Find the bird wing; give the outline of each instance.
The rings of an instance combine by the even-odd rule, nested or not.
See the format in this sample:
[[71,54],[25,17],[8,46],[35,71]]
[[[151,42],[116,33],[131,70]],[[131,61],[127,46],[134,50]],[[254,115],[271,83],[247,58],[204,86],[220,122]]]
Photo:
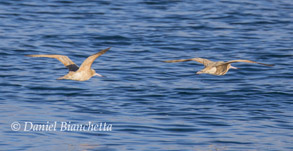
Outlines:
[[88,57],[81,65],[79,70],[88,70],[90,69],[92,64],[96,58],[97,58],[109,50],[111,47],[108,48],[103,50],[102,50],[99,52]]
[[212,63],[214,62],[207,59],[199,58],[190,58],[192,59],[187,59],[173,60],[168,60],[163,62],[171,63],[180,62],[191,61],[195,61],[204,65],[205,66],[209,66],[207,65]]
[[79,68],[73,61],[69,59],[69,57],[61,55],[27,55],[25,56],[32,57],[42,57],[53,58],[57,59],[66,66],[69,70],[70,71],[77,71]]
[[272,64],[266,64],[253,61],[247,60],[232,60],[227,62],[223,63],[226,64],[227,64],[239,62],[253,63],[264,65],[267,66],[275,66]]

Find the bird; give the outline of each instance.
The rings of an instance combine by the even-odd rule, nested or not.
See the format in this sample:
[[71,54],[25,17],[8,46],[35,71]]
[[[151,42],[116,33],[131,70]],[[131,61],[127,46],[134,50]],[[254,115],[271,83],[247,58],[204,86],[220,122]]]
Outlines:
[[221,76],[226,74],[229,70],[230,69],[239,69],[239,68],[232,66],[231,63],[241,62],[252,63],[259,64],[267,66],[275,66],[272,64],[266,64],[253,61],[249,60],[233,60],[225,62],[224,61],[220,61],[216,62],[208,60],[209,59],[199,58],[193,58],[189,59],[171,60],[164,61],[164,62],[171,63],[181,62],[190,61],[195,61],[204,65],[205,67],[205,68],[195,73],[198,74],[208,74]]
[[92,64],[96,58],[97,58],[108,51],[111,47],[109,47],[109,48],[101,50],[101,51],[90,56],[82,63],[80,67],[77,66],[69,57],[62,55],[47,55],[43,54],[37,55],[26,55],[24,56],[31,57],[41,57],[54,58],[58,60],[62,63],[67,67],[69,71],[68,74],[58,78],[58,80],[63,80],[63,79],[79,81],[85,81],[90,79],[91,77],[95,76],[104,77],[96,72],[94,69],[91,69]]

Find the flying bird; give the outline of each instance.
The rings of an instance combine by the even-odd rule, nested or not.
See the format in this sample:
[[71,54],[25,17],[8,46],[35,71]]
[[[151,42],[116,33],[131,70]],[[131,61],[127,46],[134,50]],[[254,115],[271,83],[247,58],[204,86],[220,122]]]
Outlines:
[[237,68],[232,66],[231,63],[242,62],[250,63],[254,63],[263,65],[268,66],[275,66],[271,64],[266,64],[253,61],[247,60],[234,60],[226,62],[222,61],[214,62],[207,59],[199,58],[192,58],[190,59],[171,60],[165,61],[163,62],[171,63],[180,62],[191,61],[195,61],[204,65],[206,67],[195,74],[209,74],[221,76],[219,75],[225,75],[229,70],[230,69],[239,69]]
[[94,69],[91,69],[92,64],[96,58],[97,58],[109,50],[112,47],[105,49],[88,57],[81,65],[79,68],[73,61],[69,59],[69,57],[62,55],[27,55],[25,56],[32,57],[41,57],[54,58],[58,60],[62,63],[67,67],[69,71],[68,74],[65,75],[57,79],[59,80],[66,79],[70,80],[83,81],[89,80],[90,78],[94,76],[98,76],[103,77],[103,76],[97,73],[96,73]]

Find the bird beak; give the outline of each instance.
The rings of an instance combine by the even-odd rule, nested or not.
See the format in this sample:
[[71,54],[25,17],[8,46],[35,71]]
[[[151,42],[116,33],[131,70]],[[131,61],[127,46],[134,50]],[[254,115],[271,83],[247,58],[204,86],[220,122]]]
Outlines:
[[95,73],[94,76],[104,77],[104,76],[97,73]]
[[232,66],[229,68],[234,69],[239,69],[239,68]]

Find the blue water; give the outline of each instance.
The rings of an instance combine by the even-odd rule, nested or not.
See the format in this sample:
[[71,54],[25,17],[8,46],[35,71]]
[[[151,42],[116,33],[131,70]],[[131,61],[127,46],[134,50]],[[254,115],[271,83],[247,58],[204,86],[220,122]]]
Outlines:
[[[226,0],[220,1],[200,0],[196,1],[190,0],[126,0],[122,1],[66,0],[11,0],[0,2],[0,127],[0,150],[68,150],[72,151],[87,150],[112,151],[135,150],[212,151],[293,151],[293,72],[293,1],[289,0],[272,1],[264,0]],[[67,73],[67,69],[57,60],[48,58],[30,58],[23,56],[29,54],[59,54],[68,56],[79,65],[86,57],[108,47],[112,47],[109,51],[97,59],[92,67],[106,78],[94,77],[88,81],[82,82],[66,80],[55,80]],[[224,60],[247,59],[276,65],[272,67],[243,63],[234,63],[239,70],[230,70],[225,76],[199,75],[194,74],[204,67],[196,62],[166,63],[160,61],[166,60],[192,58],[201,57],[215,61]],[[79,124],[94,123],[112,124],[112,131],[60,131],[62,122]],[[24,130],[26,121],[41,125],[57,123],[56,131],[51,130],[43,131]],[[21,126],[18,131],[13,131],[10,125],[17,121]]]

